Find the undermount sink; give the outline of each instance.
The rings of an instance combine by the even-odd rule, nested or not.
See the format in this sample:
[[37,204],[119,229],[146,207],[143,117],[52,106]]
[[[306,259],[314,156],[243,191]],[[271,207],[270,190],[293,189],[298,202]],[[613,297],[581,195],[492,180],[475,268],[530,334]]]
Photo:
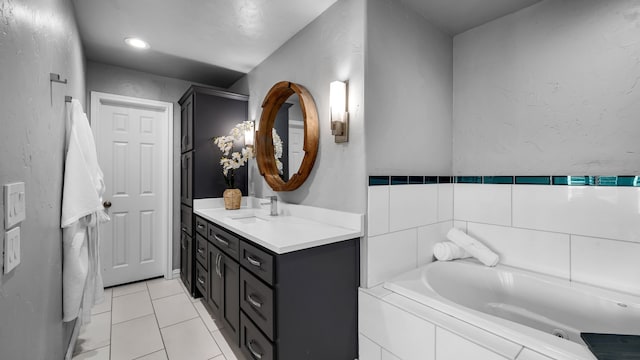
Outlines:
[[230,219],[235,220],[242,223],[251,223],[266,222],[270,220],[267,216],[260,214],[256,214],[256,213],[252,211],[253,212],[247,212],[239,214],[229,216]]

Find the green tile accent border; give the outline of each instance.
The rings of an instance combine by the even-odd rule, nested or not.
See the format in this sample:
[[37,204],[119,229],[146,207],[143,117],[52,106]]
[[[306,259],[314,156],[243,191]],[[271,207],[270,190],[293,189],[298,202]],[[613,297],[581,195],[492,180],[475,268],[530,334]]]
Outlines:
[[537,185],[549,185],[551,184],[550,177],[551,176],[515,176],[515,184]]
[[391,185],[404,185],[408,184],[408,176],[391,176]]
[[457,183],[461,183],[474,184],[472,183],[481,184],[482,182],[482,177],[480,176],[456,176],[455,178],[455,182]]
[[483,183],[486,184],[513,184],[514,182],[514,177],[512,176],[484,176],[483,179]]
[[595,186],[640,187],[640,176],[632,175],[622,175],[618,176],[369,176],[369,186],[407,185],[418,184],[444,184],[453,183],[476,184],[505,184],[528,185],[553,185],[576,186]]

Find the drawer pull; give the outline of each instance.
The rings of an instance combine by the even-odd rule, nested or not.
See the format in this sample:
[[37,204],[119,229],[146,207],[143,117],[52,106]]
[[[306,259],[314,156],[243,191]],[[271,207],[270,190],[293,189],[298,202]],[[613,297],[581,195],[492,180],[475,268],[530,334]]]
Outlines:
[[252,294],[248,294],[250,295],[247,295],[247,300],[250,304],[251,305],[256,308],[261,308],[263,304],[260,302],[256,300],[252,297]]
[[205,283],[205,282],[204,280],[198,277],[197,280],[203,287]]
[[187,232],[189,230],[185,227],[181,227],[183,228],[181,229],[183,232]]
[[214,237],[217,241],[223,244],[223,245],[228,247],[229,245],[229,241],[228,241],[217,234],[215,234]]
[[199,229],[203,229],[205,227],[204,224],[202,224],[198,223],[197,226]]
[[216,257],[216,272],[220,278],[221,276],[222,278],[221,269],[221,262],[222,258],[221,254],[217,254]]
[[199,248],[198,247],[197,252],[202,255],[203,253],[204,255],[204,250],[203,248]]
[[258,360],[262,358],[263,354],[258,352],[253,349],[252,344],[255,342],[252,340],[250,340],[247,345],[248,348],[252,355]]
[[246,258],[250,264],[256,266],[256,267],[260,267],[261,266],[261,262],[253,257],[249,255],[245,257]]

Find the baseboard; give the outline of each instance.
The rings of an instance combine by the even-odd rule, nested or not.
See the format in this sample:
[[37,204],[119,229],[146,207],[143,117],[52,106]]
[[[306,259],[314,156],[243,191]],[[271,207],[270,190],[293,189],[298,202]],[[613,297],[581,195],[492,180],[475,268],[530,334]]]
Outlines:
[[178,278],[179,278],[181,273],[180,269],[174,269],[172,273],[172,277],[173,279]]

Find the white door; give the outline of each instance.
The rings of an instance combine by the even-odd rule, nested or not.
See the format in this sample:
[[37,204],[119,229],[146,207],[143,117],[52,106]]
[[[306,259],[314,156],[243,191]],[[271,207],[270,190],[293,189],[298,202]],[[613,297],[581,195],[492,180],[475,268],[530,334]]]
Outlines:
[[291,176],[297,172],[302,162],[305,153],[303,148],[304,142],[304,123],[301,121],[289,121],[289,167],[289,175]]
[[168,157],[169,108],[173,105],[139,99],[92,92],[92,127],[95,132],[99,163],[104,173],[106,191],[103,197],[110,216],[112,221],[100,226],[100,249],[104,286],[111,286],[158,276],[166,275],[168,240],[168,187],[169,172]]

